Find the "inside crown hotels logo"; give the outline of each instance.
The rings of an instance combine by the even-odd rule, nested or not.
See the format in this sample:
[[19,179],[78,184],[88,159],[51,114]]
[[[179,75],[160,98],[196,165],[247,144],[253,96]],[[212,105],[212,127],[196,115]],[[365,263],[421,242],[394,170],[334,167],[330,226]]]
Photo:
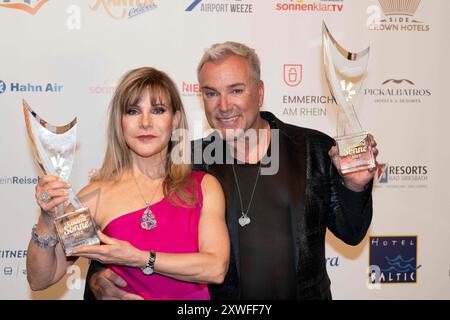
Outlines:
[[185,10],[189,12],[194,11],[206,12],[211,13],[253,13],[253,4],[248,1],[240,0],[231,0],[221,1],[213,0],[215,1],[209,0],[193,0],[195,1],[189,0],[191,2]]
[[318,0],[313,1],[307,0],[287,0],[283,2],[279,2],[275,4],[275,11],[287,11],[310,12],[320,11],[325,12],[342,12],[344,8],[344,0]]
[[422,266],[417,264],[417,235],[408,235],[406,236],[370,236],[369,253],[369,283],[385,284],[392,283],[417,283],[417,270]]
[[122,19],[127,17],[132,18],[140,14],[156,9],[157,7],[154,0],[117,0],[113,1],[109,0],[96,0],[90,7],[91,10],[96,11],[101,8],[112,18],[116,20]]
[[48,2],[48,0],[43,0],[37,1],[33,0],[14,1],[8,0],[0,0],[0,7],[24,11],[32,15],[34,15],[40,10],[42,6]]
[[419,32],[430,31],[430,26],[416,19],[415,15],[422,0],[378,0],[385,17],[381,17],[382,15],[379,9],[374,10],[369,18],[367,25],[369,30],[380,31],[417,31]]

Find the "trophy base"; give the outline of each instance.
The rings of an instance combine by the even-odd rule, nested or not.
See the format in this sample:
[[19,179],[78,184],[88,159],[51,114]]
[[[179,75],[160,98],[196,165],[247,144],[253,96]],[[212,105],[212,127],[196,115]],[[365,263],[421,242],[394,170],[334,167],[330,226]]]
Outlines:
[[54,222],[58,236],[66,256],[70,256],[74,248],[91,245],[100,244],[100,240],[97,235],[95,224],[89,212],[88,208],[82,208],[75,211],[67,213],[59,217],[55,218]]
[[353,135],[343,136],[335,138],[337,146],[340,165],[340,172],[344,175],[348,173],[375,168],[375,161],[367,132],[363,132]]

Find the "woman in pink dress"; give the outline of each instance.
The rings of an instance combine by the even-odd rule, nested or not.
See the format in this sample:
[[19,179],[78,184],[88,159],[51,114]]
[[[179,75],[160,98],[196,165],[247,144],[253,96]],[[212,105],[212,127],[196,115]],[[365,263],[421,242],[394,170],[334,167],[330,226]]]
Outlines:
[[[161,299],[181,299],[186,300],[209,299],[207,283],[221,283],[227,271],[229,258],[229,239],[226,227],[224,196],[220,185],[214,177],[203,172],[193,172],[185,159],[187,121],[180,97],[173,81],[164,73],[153,68],[145,67],[130,71],[122,79],[116,90],[110,106],[108,124],[106,153],[102,167],[86,186],[77,195],[89,209],[100,230],[98,234],[103,244],[76,248],[71,255],[94,259],[106,264],[126,281],[125,291],[129,292],[128,298]],[[66,258],[60,244],[52,241],[42,241],[45,236],[52,237],[55,233],[52,214],[57,206],[68,199],[66,190],[70,186],[54,176],[43,176],[36,188],[36,197],[42,213],[36,226],[35,235],[29,244],[27,260],[28,280],[33,290],[42,290],[57,282],[66,274],[66,268],[76,260]]]

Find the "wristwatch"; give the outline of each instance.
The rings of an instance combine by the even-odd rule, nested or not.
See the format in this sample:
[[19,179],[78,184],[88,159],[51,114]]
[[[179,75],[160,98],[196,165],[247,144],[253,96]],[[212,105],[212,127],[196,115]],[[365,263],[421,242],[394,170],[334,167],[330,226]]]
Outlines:
[[149,251],[149,258],[147,262],[146,266],[140,268],[145,275],[149,275],[153,274],[154,270],[154,266],[156,258],[156,253],[153,251]]

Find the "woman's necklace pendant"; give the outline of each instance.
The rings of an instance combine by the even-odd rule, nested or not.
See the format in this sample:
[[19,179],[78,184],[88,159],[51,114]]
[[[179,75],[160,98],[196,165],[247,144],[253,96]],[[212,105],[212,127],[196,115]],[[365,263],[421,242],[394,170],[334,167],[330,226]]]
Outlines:
[[142,215],[141,220],[141,225],[142,229],[147,230],[151,230],[155,228],[156,228],[157,224],[156,218],[150,208],[150,204],[147,204],[145,209]]

